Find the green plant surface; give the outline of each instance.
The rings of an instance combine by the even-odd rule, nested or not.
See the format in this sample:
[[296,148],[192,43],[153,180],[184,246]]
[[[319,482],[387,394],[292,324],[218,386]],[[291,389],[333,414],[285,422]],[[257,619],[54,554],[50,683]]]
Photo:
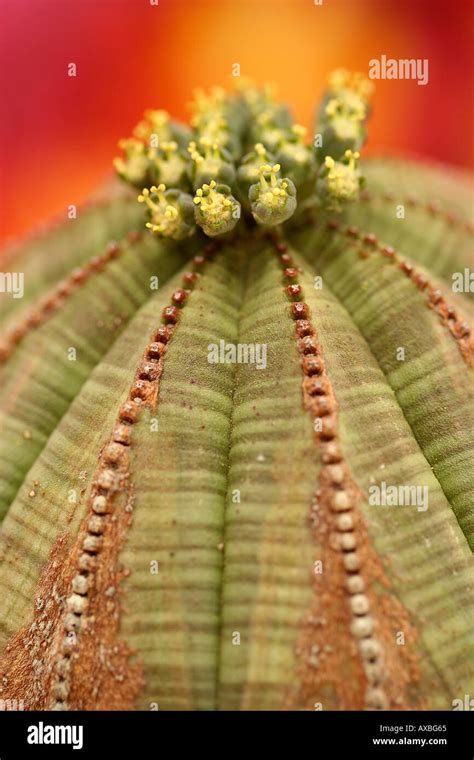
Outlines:
[[[385,158],[364,161],[364,189],[357,157],[366,111],[343,87],[344,116],[354,127],[355,150],[331,157],[309,151],[287,113],[252,90],[243,96],[247,109],[263,103],[248,136],[233,102],[219,93],[198,102],[188,154],[189,131],[155,111],[152,120],[166,146],[153,153],[136,137],[150,126],[140,124],[115,165],[126,180],[146,172],[138,204],[127,191],[109,189],[111,202],[87,208],[72,220],[15,249],[8,266],[25,274],[25,299],[1,299],[0,406],[0,697],[24,699],[26,709],[257,710],[452,709],[453,701],[474,690],[473,611],[474,476],[473,397],[472,294],[452,292],[452,274],[469,267],[472,239],[466,178],[462,173]],[[384,484],[425,488],[429,502],[386,507],[370,503],[371,488]],[[209,360],[212,345],[266,346],[265,363]],[[273,153],[289,163],[288,177],[303,197],[297,208]],[[337,143],[337,123],[320,115],[319,127]],[[162,172],[176,173],[178,185],[171,193],[160,185]],[[208,145],[209,112],[225,119]],[[216,182],[195,186],[212,164]],[[87,275],[71,280],[70,271],[79,267]],[[405,206],[405,219],[394,215],[399,201]],[[149,232],[141,233],[144,206]]]
[[0,299],[0,316],[8,325],[8,320],[12,315],[16,319],[28,310],[29,306],[62,278],[94,256],[102,253],[105,246],[112,240],[119,240],[130,230],[140,228],[142,223],[142,215],[130,192],[113,193],[110,200],[97,201],[77,210],[77,217],[66,222],[61,219],[51,225],[51,229],[43,233],[39,232],[23,244],[12,246],[2,254],[2,271],[25,272],[24,297],[21,299],[5,298]]

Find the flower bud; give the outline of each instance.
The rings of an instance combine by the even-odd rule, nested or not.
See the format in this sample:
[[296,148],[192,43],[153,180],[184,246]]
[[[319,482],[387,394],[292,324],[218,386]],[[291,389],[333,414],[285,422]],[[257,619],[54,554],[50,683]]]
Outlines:
[[194,211],[196,222],[208,236],[213,237],[230,232],[235,226],[240,218],[241,212],[241,207],[237,200],[232,196],[230,187],[223,185],[218,185],[214,179],[209,184],[205,183],[202,187],[197,190],[194,199],[195,206]]
[[364,181],[357,167],[358,153],[347,150],[342,161],[335,161],[331,156],[326,156],[325,161],[319,172],[316,188],[319,201],[326,209],[334,211],[340,211],[344,202],[355,201]]
[[119,146],[124,152],[124,157],[119,157],[114,159],[114,166],[119,176],[124,180],[137,187],[141,187],[146,183],[149,178],[150,172],[150,161],[144,144],[135,138],[124,139],[119,141]]
[[276,162],[280,164],[282,173],[290,178],[296,186],[298,191],[298,196],[300,200],[310,194],[313,187],[317,171],[316,158],[313,150],[309,145],[305,144],[304,139],[306,133],[306,129],[299,125],[293,125],[291,132],[291,137],[281,143],[276,156]]
[[163,237],[168,237],[174,240],[181,240],[193,234],[196,229],[194,222],[194,210],[191,196],[175,188],[167,190],[164,184],[157,186],[152,186],[149,191],[146,187],[138,197],[138,201],[146,204],[148,221],[145,226],[153,233]]
[[150,149],[149,153],[151,168],[152,179],[157,184],[164,184],[168,187],[179,188],[185,190],[189,188],[190,184],[188,174],[188,167],[189,161],[188,157],[184,151],[179,149],[176,141],[162,141],[157,149]]
[[157,148],[161,142],[166,142],[175,141],[180,148],[185,148],[192,136],[192,130],[186,125],[179,122],[172,121],[169,114],[165,110],[148,109],[144,114],[144,118],[136,126],[133,131],[134,136],[144,143],[148,148]]
[[293,182],[287,178],[277,178],[280,168],[279,164],[272,165],[267,164],[260,167],[259,182],[251,186],[249,192],[249,198],[253,217],[259,224],[268,225],[277,225],[288,219],[294,212],[297,206],[296,195],[296,189]]
[[250,209],[249,200],[248,198],[250,186],[259,181],[260,175],[260,171],[262,164],[272,164],[275,162],[273,157],[265,148],[262,143],[256,143],[253,151],[245,155],[242,159],[236,175],[237,185],[243,204]]
[[209,184],[213,180],[220,184],[231,185],[234,183],[236,174],[231,156],[225,149],[220,147],[217,143],[212,143],[206,138],[202,137],[198,142],[203,152],[198,151],[195,141],[190,142],[188,149],[193,165],[190,172],[193,188],[196,190],[205,184]]

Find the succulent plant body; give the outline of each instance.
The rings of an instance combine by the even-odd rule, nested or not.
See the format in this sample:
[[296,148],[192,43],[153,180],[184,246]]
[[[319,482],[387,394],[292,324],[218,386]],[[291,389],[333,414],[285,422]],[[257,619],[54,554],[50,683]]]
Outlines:
[[0,300],[3,339],[0,345],[0,501],[1,531],[0,698],[23,700],[26,709],[452,709],[453,701],[474,690],[472,548],[474,541],[472,402],[473,335],[464,317],[472,312],[471,288],[450,289],[455,273],[467,276],[473,231],[465,180],[451,172],[388,160],[366,161],[363,180],[359,163],[371,88],[362,75],[335,72],[316,119],[314,144],[270,92],[247,86],[231,97],[221,89],[197,94],[191,127],[173,122],[164,111],[148,111],[114,164],[122,180],[72,220],[12,250],[8,267],[25,273],[25,298]]

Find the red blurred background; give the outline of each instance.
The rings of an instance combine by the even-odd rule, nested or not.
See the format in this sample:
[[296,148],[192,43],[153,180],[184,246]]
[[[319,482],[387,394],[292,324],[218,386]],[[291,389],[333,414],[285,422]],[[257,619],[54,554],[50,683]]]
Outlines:
[[[0,123],[1,216],[0,233],[3,240],[23,232],[73,203],[79,204],[108,174],[118,138],[128,135],[146,107],[163,107],[179,118],[187,118],[189,101],[196,86],[231,85],[232,63],[240,63],[242,76],[250,76],[258,83],[275,82],[282,97],[293,103],[298,120],[310,127],[313,110],[331,70],[342,66],[367,72],[369,59],[383,54],[395,58],[429,58],[429,85],[419,87],[415,81],[381,81],[377,83],[367,154],[416,155],[472,168],[474,164],[473,143],[473,78],[472,29],[474,3],[470,0],[324,0],[320,6],[313,0],[157,0],[92,0],[0,0],[0,65],[3,95],[3,113]],[[77,78],[67,76],[67,65],[76,62]]]

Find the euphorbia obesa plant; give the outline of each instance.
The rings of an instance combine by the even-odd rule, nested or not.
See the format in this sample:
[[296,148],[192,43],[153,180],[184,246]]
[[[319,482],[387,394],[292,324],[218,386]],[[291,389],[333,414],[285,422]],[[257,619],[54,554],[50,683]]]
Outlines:
[[2,294],[0,493],[1,535],[0,698],[25,709],[451,709],[474,693],[472,647],[472,548],[474,536],[472,437],[472,334],[464,319],[471,310],[468,259],[473,230],[466,217],[471,202],[465,177],[453,172],[390,160],[366,161],[364,188],[358,164],[370,92],[364,77],[337,71],[323,100],[311,145],[287,108],[251,86],[230,97],[220,90],[198,95],[191,127],[174,122],[162,111],[147,112],[115,163],[123,182],[107,189],[110,195],[10,252],[9,272],[25,274],[23,300]]

